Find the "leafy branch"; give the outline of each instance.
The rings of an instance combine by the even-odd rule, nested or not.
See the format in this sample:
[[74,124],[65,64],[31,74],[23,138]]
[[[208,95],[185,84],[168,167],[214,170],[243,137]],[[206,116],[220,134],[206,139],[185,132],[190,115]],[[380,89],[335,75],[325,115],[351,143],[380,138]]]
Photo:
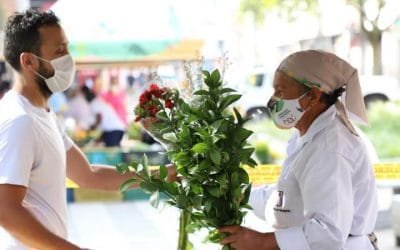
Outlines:
[[[188,103],[177,94],[174,100],[175,107],[170,110],[160,109],[156,115],[158,119],[153,125],[152,132],[172,145],[167,151],[168,156],[183,179],[179,182],[166,182],[167,170],[165,166],[160,166],[158,175],[150,172],[147,159],[145,155],[141,163],[121,164],[116,167],[122,174],[130,170],[136,171],[137,177],[127,181],[120,187],[123,192],[134,183],[138,182],[143,190],[151,194],[150,201],[155,208],[159,205],[160,193],[164,194],[168,197],[167,203],[185,211],[180,221],[185,220],[183,230],[190,233],[201,228],[206,228],[210,231],[208,239],[218,243],[222,236],[216,229],[225,225],[241,224],[247,209],[251,209],[248,204],[251,186],[247,172],[241,167],[245,164],[254,167],[257,163],[251,158],[254,148],[250,147],[247,141],[252,132],[242,127],[246,120],[242,118],[238,111],[230,108],[241,96],[234,90],[223,86],[221,76],[218,70],[211,72],[203,71],[205,88],[194,92],[195,103]],[[227,245],[224,249],[230,249]]]

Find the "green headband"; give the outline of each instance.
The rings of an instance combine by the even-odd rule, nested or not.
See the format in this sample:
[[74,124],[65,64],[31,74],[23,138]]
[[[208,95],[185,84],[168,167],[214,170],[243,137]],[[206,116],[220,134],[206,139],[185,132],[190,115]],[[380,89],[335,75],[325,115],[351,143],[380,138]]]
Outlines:
[[290,78],[299,83],[309,88],[317,88],[324,92],[325,92],[322,87],[322,84],[314,82],[312,82],[304,78],[302,78],[302,79],[295,76],[294,75],[294,74],[285,68],[279,68],[278,71],[280,71]]

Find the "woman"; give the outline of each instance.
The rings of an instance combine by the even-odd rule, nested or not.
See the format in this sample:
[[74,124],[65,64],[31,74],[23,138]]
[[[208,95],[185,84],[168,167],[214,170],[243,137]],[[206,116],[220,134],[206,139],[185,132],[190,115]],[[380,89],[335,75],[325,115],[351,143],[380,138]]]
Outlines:
[[[365,145],[358,132],[348,118],[367,123],[366,113],[356,69],[333,54],[321,51],[310,50],[297,52],[285,58],[276,71],[273,85],[275,92],[268,104],[274,122],[280,128],[287,129],[295,127],[296,131],[288,143],[287,158],[284,162],[279,180],[276,187],[269,186],[252,192],[249,202],[257,216],[264,217],[266,201],[272,194],[276,195],[273,223],[276,231],[271,233],[261,233],[239,226],[222,227],[219,231],[231,234],[220,243],[229,244],[236,249],[286,249],[290,250],[315,249],[327,250],[332,249],[340,249],[357,250],[374,249],[376,242],[373,231],[377,215],[377,201],[375,181],[372,165]],[[345,107],[339,98],[345,90]]]

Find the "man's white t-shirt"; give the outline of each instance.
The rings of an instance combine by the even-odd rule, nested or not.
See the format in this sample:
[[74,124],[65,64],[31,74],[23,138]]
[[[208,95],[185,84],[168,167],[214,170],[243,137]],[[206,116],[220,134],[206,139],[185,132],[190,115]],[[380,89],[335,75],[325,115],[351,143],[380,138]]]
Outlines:
[[[29,210],[48,230],[63,238],[67,238],[67,226],[66,189],[65,185],[66,171],[66,152],[74,144],[71,140],[62,130],[57,122],[55,114],[34,106],[23,96],[13,91],[9,91],[0,102],[0,184],[10,184],[23,186],[27,188],[26,196],[23,201],[23,206]],[[0,227],[0,249],[14,250],[27,249],[24,246]]]

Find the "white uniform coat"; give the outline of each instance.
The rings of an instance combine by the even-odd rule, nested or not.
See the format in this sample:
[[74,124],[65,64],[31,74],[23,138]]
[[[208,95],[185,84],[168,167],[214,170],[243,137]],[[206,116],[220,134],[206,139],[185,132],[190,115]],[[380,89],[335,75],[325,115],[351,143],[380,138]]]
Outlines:
[[298,132],[290,139],[287,150],[288,156],[283,165],[281,175],[276,186],[268,186],[253,190],[250,197],[250,204],[254,209],[255,214],[265,219],[267,201],[271,195],[275,193],[274,220],[273,225],[276,230],[275,235],[280,248],[284,250],[306,250],[311,249],[328,250],[332,249],[361,250],[374,249],[366,235],[373,232],[377,215],[377,198],[375,180],[372,165],[365,146],[361,138],[354,135],[345,127],[339,119],[336,108],[332,106],[315,120],[306,133],[300,137]]

